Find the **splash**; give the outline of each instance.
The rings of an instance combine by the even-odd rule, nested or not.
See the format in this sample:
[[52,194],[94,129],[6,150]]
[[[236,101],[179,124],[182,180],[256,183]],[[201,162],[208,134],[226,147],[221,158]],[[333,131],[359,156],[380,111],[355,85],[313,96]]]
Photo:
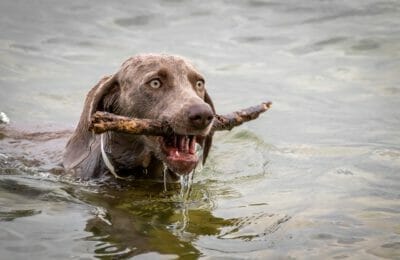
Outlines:
[[193,181],[193,178],[195,171],[194,169],[192,172],[186,175],[181,175],[180,178],[180,195],[183,202],[186,202],[188,199]]
[[10,123],[10,119],[8,117],[4,112],[0,112],[0,124],[8,124]]
[[180,178],[180,195],[183,202],[187,202],[187,201],[189,197],[193,181],[194,175],[196,171],[201,171],[201,170],[203,166],[202,160],[203,162],[203,148],[198,144],[196,144],[196,154],[199,158],[199,162],[196,167],[193,171],[186,175],[181,175]]
[[175,231],[174,233],[179,236],[182,240],[185,240],[185,238],[187,235],[187,234],[186,230],[189,224],[189,211],[188,206],[185,202],[183,206],[180,210],[181,220],[176,223]]
[[164,162],[163,167],[163,178],[164,188],[164,192],[167,192],[167,180],[168,168],[166,164]]
[[189,200],[191,192],[194,177],[195,173],[201,171],[203,167],[203,149],[200,145],[196,144],[196,154],[199,158],[199,162],[196,167],[192,172],[187,175],[180,176],[180,194],[179,198],[181,202],[181,208],[180,210],[181,220],[176,223],[175,231],[175,235],[177,235],[181,240],[186,241],[192,241],[193,238],[190,233],[186,231],[187,227],[188,227],[190,222],[189,213],[189,207],[191,203]]

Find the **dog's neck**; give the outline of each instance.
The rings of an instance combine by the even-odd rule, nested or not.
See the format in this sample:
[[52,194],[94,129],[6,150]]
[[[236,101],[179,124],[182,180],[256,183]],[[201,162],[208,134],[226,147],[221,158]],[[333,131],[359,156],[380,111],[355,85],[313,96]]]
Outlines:
[[[144,174],[140,175],[145,178],[162,181],[166,177],[168,183],[174,183],[179,181],[180,177],[175,173],[169,170],[167,172],[167,176],[165,176],[163,163],[159,160],[155,158],[151,158],[149,162],[145,166],[142,164],[135,165],[131,165],[128,169],[139,171]],[[119,170],[119,166],[127,166],[125,165],[120,165],[120,162],[114,161],[110,155],[116,150],[111,151],[112,147],[108,142],[110,137],[110,133],[104,133],[100,135],[100,151],[102,160],[104,164],[110,173],[117,179],[126,179],[126,174],[122,175],[118,174]],[[132,162],[132,160],[129,161]]]

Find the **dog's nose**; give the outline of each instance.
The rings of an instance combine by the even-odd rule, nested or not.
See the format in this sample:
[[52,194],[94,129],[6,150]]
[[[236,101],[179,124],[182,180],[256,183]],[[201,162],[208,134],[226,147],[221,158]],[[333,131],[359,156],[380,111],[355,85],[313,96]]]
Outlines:
[[206,128],[210,124],[213,119],[213,113],[210,107],[206,104],[195,104],[197,105],[192,105],[188,110],[188,116],[191,124],[194,128],[198,129],[202,129]]

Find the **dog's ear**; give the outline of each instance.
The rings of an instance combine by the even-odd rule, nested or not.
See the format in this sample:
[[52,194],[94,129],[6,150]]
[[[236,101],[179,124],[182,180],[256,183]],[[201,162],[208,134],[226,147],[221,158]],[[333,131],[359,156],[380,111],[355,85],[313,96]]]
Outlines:
[[[205,163],[211,147],[212,143],[213,136],[214,132],[213,131],[209,131],[211,132],[206,136],[204,145],[203,154],[203,164]],[[207,104],[209,104],[212,109],[214,116],[216,112],[214,105],[209,95],[206,90],[204,100]]]
[[98,110],[104,110],[111,101],[109,95],[114,90],[115,90],[118,84],[115,75],[104,77],[90,90],[86,97],[83,110],[78,124],[73,135],[68,142],[63,157],[63,165],[68,170],[75,168],[78,165],[86,158],[87,158],[90,152],[91,146],[96,137],[89,129],[92,115]]

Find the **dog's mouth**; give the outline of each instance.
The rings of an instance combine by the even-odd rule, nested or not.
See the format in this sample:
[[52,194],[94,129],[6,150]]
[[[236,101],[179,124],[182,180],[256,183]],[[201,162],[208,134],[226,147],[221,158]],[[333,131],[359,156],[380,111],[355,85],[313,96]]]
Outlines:
[[162,150],[166,157],[164,162],[166,163],[168,168],[174,172],[181,175],[185,175],[193,171],[199,161],[199,157],[196,153],[196,144],[201,144],[204,137],[200,136],[190,135],[183,135],[173,134],[173,135],[161,137],[159,138]]

